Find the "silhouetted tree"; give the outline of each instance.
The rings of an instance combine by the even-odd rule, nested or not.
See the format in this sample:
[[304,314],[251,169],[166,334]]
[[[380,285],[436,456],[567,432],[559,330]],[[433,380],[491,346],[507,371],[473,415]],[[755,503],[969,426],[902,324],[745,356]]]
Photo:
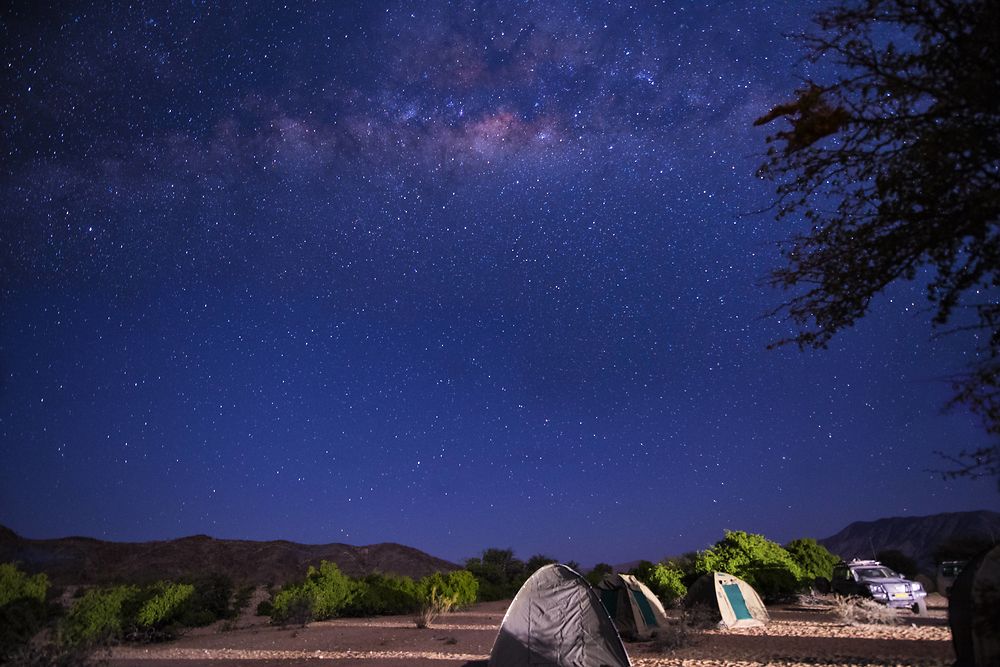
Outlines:
[[481,557],[466,559],[465,568],[473,574],[479,583],[479,598],[485,601],[497,600],[512,597],[517,591],[527,578],[526,567],[524,562],[516,558],[512,549],[487,548],[483,551]]
[[542,567],[550,564],[557,563],[558,561],[543,554],[536,554],[528,559],[525,565],[524,572],[529,576]]
[[[850,326],[867,313],[871,300],[897,279],[927,278],[933,323],[942,331],[971,330],[977,343],[972,364],[953,378],[955,393],[950,405],[965,404],[980,418],[989,434],[1000,435],[1000,202],[1000,3],[994,0],[848,0],[817,15],[818,32],[804,37],[812,60],[831,57],[844,67],[842,77],[829,83],[807,82],[789,103],[778,105],[754,123],[760,126],[783,117],[789,124],[768,137],[769,149],[759,175],[776,181],[778,219],[801,213],[809,224],[809,232],[795,234],[782,249],[787,264],[771,273],[770,284],[797,292],[772,314],[788,317],[799,331],[774,345],[793,343],[802,348],[824,348],[836,333]],[[975,476],[1000,473],[1000,444],[952,456],[958,467],[952,474]]]
[[884,550],[877,553],[876,559],[894,571],[909,579],[913,579],[919,574],[919,569],[915,560],[909,556],[898,550]]
[[591,585],[595,585],[602,581],[605,575],[614,572],[614,568],[609,564],[601,562],[595,565],[585,576],[588,581]]

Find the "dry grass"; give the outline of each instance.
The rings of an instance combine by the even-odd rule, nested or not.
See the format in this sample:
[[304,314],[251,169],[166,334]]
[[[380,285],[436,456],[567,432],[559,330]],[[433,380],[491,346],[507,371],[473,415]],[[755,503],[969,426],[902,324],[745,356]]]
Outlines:
[[833,611],[838,619],[849,625],[861,625],[865,624],[884,625],[898,625],[900,620],[895,609],[887,605],[881,604],[872,599],[853,596],[849,597],[834,596]]
[[423,629],[430,628],[437,617],[448,612],[456,605],[457,599],[457,594],[449,596],[444,594],[438,593],[437,588],[433,587],[430,594],[430,599],[424,603],[414,619],[417,628]]

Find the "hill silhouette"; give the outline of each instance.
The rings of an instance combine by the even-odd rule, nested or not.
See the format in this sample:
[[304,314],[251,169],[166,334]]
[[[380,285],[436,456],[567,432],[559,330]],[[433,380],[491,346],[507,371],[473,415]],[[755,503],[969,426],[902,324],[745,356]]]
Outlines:
[[947,513],[917,517],[894,517],[852,523],[834,535],[817,541],[833,553],[847,559],[856,558],[874,558],[873,554],[886,550],[898,550],[914,559],[923,572],[932,572],[935,566],[934,559],[935,550],[944,543],[957,540],[981,540],[995,543],[1000,541],[1000,513],[984,510],[978,511]]
[[436,572],[446,572],[459,569],[457,565],[408,546],[391,543],[357,546],[338,543],[311,545],[281,540],[261,541],[216,539],[203,534],[164,541],[136,542],[114,542],[85,537],[69,537],[54,539],[27,539],[0,525],[0,562],[18,562],[26,572],[46,572],[53,584],[107,584],[119,582],[145,583],[163,579],[175,579],[209,573],[224,573],[240,584],[281,584],[302,577],[309,565],[316,565],[322,560],[333,562],[346,574],[356,577],[376,572],[397,574],[418,578]]

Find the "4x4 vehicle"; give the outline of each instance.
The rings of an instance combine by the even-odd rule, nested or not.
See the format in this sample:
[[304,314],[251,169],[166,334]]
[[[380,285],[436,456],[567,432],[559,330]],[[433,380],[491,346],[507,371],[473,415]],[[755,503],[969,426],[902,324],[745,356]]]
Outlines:
[[839,563],[834,567],[831,588],[834,592],[844,595],[858,595],[865,596],[892,607],[909,607],[916,613],[924,613],[926,609],[926,593],[921,584],[907,579],[875,560],[855,560]]

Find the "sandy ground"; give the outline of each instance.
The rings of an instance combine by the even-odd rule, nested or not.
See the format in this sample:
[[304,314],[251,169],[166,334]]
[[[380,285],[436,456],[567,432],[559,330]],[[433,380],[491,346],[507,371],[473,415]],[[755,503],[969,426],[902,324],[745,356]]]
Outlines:
[[[410,617],[386,617],[374,619],[342,619],[311,623],[305,628],[281,628],[268,626],[265,618],[246,616],[239,620],[235,629],[223,631],[218,627],[199,629],[171,643],[138,647],[116,647],[111,656],[112,666],[135,664],[144,667],[188,667],[199,664],[254,666],[263,665],[363,665],[367,667],[399,667],[410,665],[436,667],[485,665],[508,602],[482,604],[441,617],[432,629],[417,629]],[[710,629],[693,632],[686,646],[668,651],[655,642],[625,644],[634,667],[756,667],[769,664],[785,667],[884,666],[945,667],[954,661],[944,599],[932,595],[927,617],[918,617],[907,611],[899,611],[900,626],[848,626],[838,621],[830,610],[821,606],[787,606],[771,608],[772,622],[765,628],[725,631]]]

